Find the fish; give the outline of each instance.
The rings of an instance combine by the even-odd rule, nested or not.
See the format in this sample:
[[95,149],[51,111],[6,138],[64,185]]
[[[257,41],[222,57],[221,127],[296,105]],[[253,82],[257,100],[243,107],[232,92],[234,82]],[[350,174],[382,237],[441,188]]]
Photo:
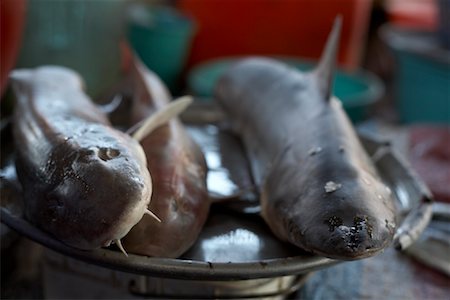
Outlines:
[[15,163],[19,180],[23,188],[23,192],[25,216],[29,221],[67,245],[84,250],[90,250],[115,244],[122,250],[121,240],[133,226],[137,224],[148,210],[152,192],[151,176],[147,168],[146,156],[139,142],[127,134],[113,128],[110,123],[106,114],[100,110],[83,91],[84,83],[79,74],[68,68],[57,66],[44,66],[33,69],[18,69],[13,71],[10,77],[16,98],[13,125],[13,134],[17,158]]
[[[204,156],[200,148],[190,136],[178,118],[173,118],[167,123],[161,126],[140,141],[146,155],[149,169],[153,179],[153,193],[149,209],[160,218],[160,222],[151,218],[144,218],[124,237],[123,244],[128,252],[143,255],[155,257],[177,258],[190,248],[197,238],[208,216],[210,205],[206,183],[207,168]],[[131,72],[134,97],[132,111],[132,118],[136,124],[149,116],[158,114],[173,102],[170,93],[156,74],[152,72],[136,57]]]
[[391,244],[395,231],[396,215],[393,195],[380,178],[370,158],[364,149],[353,127],[342,106],[342,102],[331,94],[341,25],[341,19],[337,17],[318,64],[313,70],[302,72],[274,59],[262,57],[251,57],[242,59],[231,66],[220,78],[215,89],[215,97],[227,114],[233,130],[242,138],[250,162],[252,173],[260,194],[261,215],[272,231],[279,239],[289,242],[308,252],[334,259],[351,260],[372,256]]

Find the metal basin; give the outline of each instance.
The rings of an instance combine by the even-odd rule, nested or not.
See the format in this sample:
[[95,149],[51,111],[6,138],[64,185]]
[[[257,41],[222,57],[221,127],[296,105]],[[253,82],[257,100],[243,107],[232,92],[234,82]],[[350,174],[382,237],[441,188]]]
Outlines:
[[[295,247],[277,240],[257,213],[258,209],[257,198],[247,197],[235,197],[245,193],[240,193],[239,182],[234,182],[237,188],[223,194],[223,198],[239,198],[235,201],[241,205],[233,206],[232,201],[214,204],[208,221],[194,246],[179,259],[155,258],[130,254],[128,258],[113,248],[84,251],[67,246],[28,222],[22,215],[20,187],[17,183],[13,166],[6,161],[2,167],[1,182],[1,221],[19,233],[65,256],[91,264],[123,272],[148,276],[175,279],[221,281],[257,279],[304,274],[330,266],[341,261],[310,254]],[[360,136],[365,148],[372,157],[381,177],[394,193],[398,209],[399,227],[394,239],[394,246],[401,250],[413,243],[427,224],[431,215],[431,197],[427,189],[405,162],[391,149],[388,143],[366,136]],[[220,130],[211,130],[212,126],[217,126],[223,116],[215,107],[194,106],[184,116],[185,121],[191,123],[195,120],[198,140],[207,156],[216,157],[215,165],[210,168],[223,169],[231,181],[246,173],[245,169],[236,175],[236,165],[226,164],[220,149],[223,149],[219,137]],[[211,193],[216,195],[220,188],[216,186],[210,186]],[[201,136],[210,141],[205,144]],[[1,134],[7,136],[6,128]]]

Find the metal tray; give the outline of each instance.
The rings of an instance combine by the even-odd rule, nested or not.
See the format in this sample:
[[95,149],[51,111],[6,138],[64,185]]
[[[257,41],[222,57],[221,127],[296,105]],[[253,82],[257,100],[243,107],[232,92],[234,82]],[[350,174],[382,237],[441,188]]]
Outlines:
[[[257,198],[248,185],[251,180],[245,161],[245,156],[235,139],[220,128],[224,116],[216,106],[202,105],[194,105],[181,118],[189,125],[189,129],[204,150],[209,167],[216,172],[216,179],[222,176],[222,180],[209,181],[211,194],[217,199],[234,199],[235,201],[220,201],[213,205],[208,221],[194,246],[179,259],[155,258],[130,254],[128,258],[113,248],[84,251],[69,247],[36,227],[24,218],[21,203],[20,185],[18,185],[12,160],[13,153],[5,153],[6,146],[12,144],[3,142],[8,136],[7,125],[2,131],[1,205],[1,221],[19,233],[57,252],[88,263],[120,271],[148,276],[178,279],[203,280],[241,280],[303,274],[342,262],[307,253],[289,244],[281,242],[275,238],[258,214]],[[394,193],[398,209],[399,227],[395,236],[393,245],[399,249],[404,249],[414,242],[431,219],[431,197],[428,190],[411,169],[391,148],[388,143],[369,136],[360,136],[366,150],[373,158],[382,178]],[[227,184],[233,187],[220,194],[220,184]],[[221,133],[229,138],[220,138]],[[230,152],[234,156],[229,159]]]

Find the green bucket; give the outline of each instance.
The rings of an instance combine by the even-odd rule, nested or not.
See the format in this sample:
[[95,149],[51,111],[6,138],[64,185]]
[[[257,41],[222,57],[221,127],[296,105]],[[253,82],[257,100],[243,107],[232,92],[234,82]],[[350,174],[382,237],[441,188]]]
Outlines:
[[123,0],[99,1],[66,1],[44,0],[27,0],[26,24],[17,66],[19,68],[33,68],[44,65],[56,65],[63,66],[73,69],[81,75],[86,84],[87,92],[91,97],[96,98],[103,94],[120,80],[121,74],[121,63],[120,42],[123,38],[124,24],[123,19],[127,1]]
[[[373,75],[364,71],[360,71],[353,73],[337,70],[333,88],[333,94],[337,96],[342,102],[345,109],[350,118],[354,122],[360,122],[366,119],[370,108],[382,95],[384,91],[384,87],[381,81]],[[188,76],[188,85],[189,89],[194,95],[204,99],[209,99],[213,97],[213,92],[218,79],[229,66],[240,58],[226,58],[206,62],[198,66],[191,70]],[[312,69],[317,64],[310,60],[283,57],[279,58],[275,58],[284,62],[293,67],[303,71]]]
[[148,6],[139,5],[131,8],[128,26],[128,39],[132,47],[149,69],[156,73],[160,77],[173,93],[177,93],[179,78],[186,61],[190,48],[195,26],[193,21],[176,10],[170,7]]
[[450,123],[450,50],[441,46],[434,32],[417,31],[398,28],[389,25],[385,25],[380,31],[380,35],[384,41],[392,51],[397,62],[395,80],[396,107],[401,121],[405,123]]

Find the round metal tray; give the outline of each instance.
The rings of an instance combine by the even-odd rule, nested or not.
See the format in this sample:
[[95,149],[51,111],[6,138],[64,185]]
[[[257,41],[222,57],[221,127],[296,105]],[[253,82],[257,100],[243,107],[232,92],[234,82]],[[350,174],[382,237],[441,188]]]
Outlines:
[[[120,271],[143,275],[179,279],[204,280],[239,280],[274,277],[301,274],[327,267],[340,262],[304,252],[300,249],[280,241],[275,238],[258,214],[257,197],[236,197],[239,193],[239,183],[249,181],[242,179],[248,170],[243,169],[243,173],[235,175],[236,166],[230,166],[229,161],[239,162],[242,167],[242,157],[245,157],[233,143],[225,145],[221,144],[224,139],[218,138],[223,132],[213,125],[201,123],[191,127],[191,132],[203,149],[210,168],[218,172],[222,169],[225,177],[238,187],[218,196],[219,186],[210,186],[211,192],[216,198],[242,198],[238,200],[213,204],[209,218],[202,232],[193,247],[179,259],[155,258],[129,254],[129,258],[113,248],[84,251],[69,247],[33,225],[24,218],[21,207],[20,188],[15,177],[15,170],[11,162],[2,161],[1,182],[1,221],[19,233],[49,248],[67,256],[93,264]],[[427,224],[431,216],[430,193],[408,166],[386,143],[373,138],[360,136],[366,150],[371,155],[382,178],[394,193],[398,209],[399,226],[392,245],[399,249],[405,248],[414,241]],[[240,159],[225,159],[224,154],[229,155],[231,149]],[[195,114],[195,109],[187,112],[187,118]],[[8,135],[2,129],[2,140]],[[219,185],[224,183],[213,180],[211,184],[215,182]],[[208,108],[208,117],[213,111]],[[223,153],[223,149],[227,149],[227,153]],[[213,157],[213,162],[207,159]]]

